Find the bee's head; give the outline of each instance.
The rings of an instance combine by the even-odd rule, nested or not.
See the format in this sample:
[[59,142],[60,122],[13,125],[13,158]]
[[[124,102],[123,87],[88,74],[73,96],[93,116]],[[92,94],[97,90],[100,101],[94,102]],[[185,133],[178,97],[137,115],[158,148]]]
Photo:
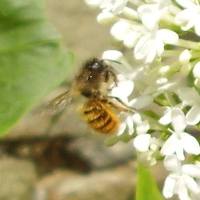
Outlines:
[[104,74],[105,70],[107,69],[107,65],[103,62],[105,61],[95,58],[88,60],[83,66],[83,67],[79,75],[79,79],[81,79],[86,82],[91,83],[100,81],[102,74]]
[[84,66],[85,70],[92,72],[97,73],[104,71],[107,67],[104,62],[104,61],[97,58],[93,58],[93,59],[88,60],[85,64]]
[[94,58],[89,60],[83,65],[77,77],[76,78],[76,84],[78,88],[79,91],[85,96],[95,96],[97,92],[98,93],[102,93],[103,91],[107,91],[107,89],[110,83],[109,84],[109,79],[108,72],[110,68],[104,61],[96,58]]

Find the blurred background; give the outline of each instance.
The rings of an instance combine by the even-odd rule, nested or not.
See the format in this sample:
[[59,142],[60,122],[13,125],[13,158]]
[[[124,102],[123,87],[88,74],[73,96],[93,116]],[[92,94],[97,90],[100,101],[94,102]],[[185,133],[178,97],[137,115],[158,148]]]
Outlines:
[[[95,134],[88,130],[86,125],[78,118],[73,106],[69,106],[65,111],[54,116],[46,114],[40,114],[43,106],[39,106],[21,120],[0,143],[0,200],[104,200],[132,200],[136,182],[133,149],[131,143],[119,143],[111,147],[107,147],[104,142],[105,138]],[[108,28],[97,24],[96,19],[97,11],[89,8],[85,5],[83,0],[75,0],[71,1],[61,0],[47,0],[47,14],[50,20],[61,34],[63,39],[63,44],[71,50],[75,55],[74,74],[78,69],[82,62],[91,57],[100,56],[103,51],[114,47],[114,43],[111,39]],[[65,90],[65,83],[43,101],[45,102]],[[158,176],[159,181],[162,181],[162,176]],[[158,169],[154,170],[159,174]]]

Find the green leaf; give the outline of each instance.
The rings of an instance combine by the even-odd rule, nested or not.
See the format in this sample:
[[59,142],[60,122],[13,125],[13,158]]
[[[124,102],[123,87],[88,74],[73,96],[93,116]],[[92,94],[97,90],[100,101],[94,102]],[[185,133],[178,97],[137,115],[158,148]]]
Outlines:
[[72,60],[72,54],[64,50],[60,43],[60,36],[46,18],[44,14],[44,5],[42,0],[1,0],[0,3],[0,135],[5,132],[25,113],[44,96],[48,94],[52,90],[66,78],[71,68],[70,67]]
[[138,170],[137,172],[138,176],[137,181],[136,196],[136,200],[164,200],[157,186],[156,182],[154,178],[151,174],[148,168],[141,164],[138,164]]

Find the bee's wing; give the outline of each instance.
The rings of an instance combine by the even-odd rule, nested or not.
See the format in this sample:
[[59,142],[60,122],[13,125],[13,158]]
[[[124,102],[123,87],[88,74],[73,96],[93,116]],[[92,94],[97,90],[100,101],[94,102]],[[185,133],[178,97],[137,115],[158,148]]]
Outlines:
[[31,112],[34,114],[39,114],[43,116],[50,115],[54,115],[62,112],[72,100],[72,97],[70,95],[70,91],[68,90],[60,94],[54,98],[49,101],[46,101],[42,103],[38,106]]
[[63,110],[66,106],[67,104],[71,103],[72,99],[72,96],[70,94],[70,90],[68,90],[64,92],[57,96],[48,103],[48,106],[49,108],[54,110],[55,112],[56,110],[59,111]]

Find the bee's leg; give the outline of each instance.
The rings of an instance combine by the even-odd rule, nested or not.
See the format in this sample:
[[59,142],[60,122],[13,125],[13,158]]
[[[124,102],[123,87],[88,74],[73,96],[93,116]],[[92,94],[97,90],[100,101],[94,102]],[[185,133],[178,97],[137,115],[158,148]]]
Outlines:
[[105,101],[109,104],[116,109],[120,111],[127,112],[135,113],[137,111],[132,107],[123,102],[120,98],[112,96],[107,96],[107,97],[102,100]]
[[110,78],[112,78],[112,80],[114,83],[114,87],[118,86],[117,85],[117,81],[118,83],[117,78],[117,77],[115,73],[111,70],[107,70],[105,73],[105,82],[109,82]]

